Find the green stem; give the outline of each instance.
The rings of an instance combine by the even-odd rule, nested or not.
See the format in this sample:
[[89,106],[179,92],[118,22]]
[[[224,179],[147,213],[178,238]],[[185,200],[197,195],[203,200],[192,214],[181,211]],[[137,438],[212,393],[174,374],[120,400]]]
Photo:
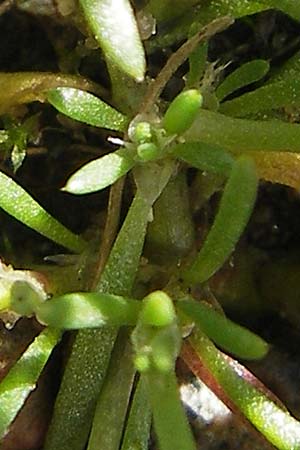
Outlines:
[[164,373],[157,370],[151,370],[150,372],[141,376],[145,379],[148,391],[148,395],[152,406],[155,430],[158,438],[159,446],[160,450],[172,450],[176,449],[185,450],[195,450],[195,445],[191,431],[184,411],[180,401],[178,386],[177,385],[175,372],[172,371]]

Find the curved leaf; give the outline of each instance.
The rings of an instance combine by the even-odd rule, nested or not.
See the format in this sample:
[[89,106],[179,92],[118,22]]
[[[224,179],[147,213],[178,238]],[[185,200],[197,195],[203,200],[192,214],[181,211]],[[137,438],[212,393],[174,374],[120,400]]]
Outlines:
[[75,252],[81,252],[85,247],[85,241],[77,235],[73,233],[65,227],[42,208],[36,200],[11,178],[0,171],[0,208],[30,228],[31,228],[51,240]]
[[176,306],[191,318],[202,331],[218,345],[225,350],[228,351],[238,357],[246,359],[259,359],[264,357],[268,351],[268,344],[261,338],[247,329],[233,322],[225,316],[216,311],[209,305],[203,302],[200,303],[195,301],[185,300],[176,302]]
[[220,112],[235,117],[242,117],[260,113],[289,106],[299,106],[300,102],[300,80],[296,77],[288,77],[283,80],[263,86],[251,92],[245,94],[232,100],[227,101],[220,106]]
[[48,328],[43,331],[33,342],[11,369],[6,376],[0,383],[0,439],[4,437],[7,432],[9,427],[25,402],[28,396],[36,387],[37,380],[51,353],[61,336],[61,332],[57,330]]
[[63,190],[75,194],[84,194],[94,192],[103,189],[112,184],[124,175],[134,166],[135,162],[130,153],[127,149],[120,149],[88,163],[82,167],[69,178]]
[[110,59],[123,71],[134,78],[138,81],[143,81],[145,70],[145,57],[137,26],[129,0],[79,0],[82,7],[88,23],[97,40],[104,51],[106,57]]
[[244,369],[241,365],[227,357],[215,348],[211,341],[201,333],[196,332],[191,339],[192,346],[195,349],[204,365],[206,366],[231,400],[254,426],[279,450],[296,450],[300,448],[300,422],[291,416],[288,411],[282,408],[269,398],[263,390],[251,383],[247,377],[250,373],[243,375]]
[[257,59],[244,64],[229,75],[225,79],[219,86],[216,91],[217,98],[221,101],[226,97],[235,91],[241,88],[257,81],[264,77],[268,73],[270,65],[266,60]]
[[221,199],[219,209],[212,227],[206,239],[191,268],[186,270],[185,275],[188,282],[195,283],[202,283],[216,273],[229,257],[233,251],[248,221],[255,203],[258,184],[258,179],[254,163],[250,158],[244,157],[240,157],[235,163]]
[[47,98],[48,100],[57,110],[71,118],[88,124],[94,126],[119,131],[124,131],[128,123],[127,118],[122,114],[98,98],[91,94],[82,90],[68,87],[60,87],[48,91]]

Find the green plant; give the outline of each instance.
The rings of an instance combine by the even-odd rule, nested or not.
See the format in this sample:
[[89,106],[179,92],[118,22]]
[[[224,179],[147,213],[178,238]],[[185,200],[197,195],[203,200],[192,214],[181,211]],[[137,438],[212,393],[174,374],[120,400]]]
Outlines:
[[[68,180],[63,190],[76,195],[88,194],[111,186],[110,200],[100,257],[94,257],[96,244],[70,231],[54,218],[16,182],[4,173],[0,172],[0,206],[4,211],[34,230],[80,256],[81,269],[88,271],[89,279],[82,284],[80,292],[67,293],[62,282],[53,298],[48,298],[48,291],[32,274],[1,267],[1,308],[20,316],[33,316],[47,327],[34,341],[0,384],[0,434],[3,438],[35,383],[49,356],[64,330],[79,329],[64,374],[44,450],[83,449],[87,445],[88,450],[147,449],[152,414],[160,450],[182,449],[193,450],[195,444],[179,398],[174,364],[179,354],[195,372],[195,362],[201,360],[225,393],[250,422],[279,449],[300,449],[300,424],[272,399],[268,392],[240,375],[241,368],[214,346],[213,342],[237,358],[248,359],[264,358],[269,345],[257,335],[226,318],[224,314],[191,294],[193,288],[207,282],[229,259],[244,231],[254,207],[259,178],[299,187],[289,167],[298,167],[300,125],[276,120],[278,108],[299,105],[298,82],[287,68],[273,74],[267,61],[256,60],[245,64],[222,81],[218,80],[218,70],[208,66],[206,40],[231,25],[235,18],[272,7],[281,9],[297,19],[300,14],[300,2],[256,1],[208,2],[198,5],[202,21],[194,20],[189,11],[194,1],[180,2],[188,14],[160,42],[158,37],[153,45],[160,46],[179,37],[193,35],[171,56],[153,83],[143,82],[145,74],[145,55],[132,9],[128,1],[114,2],[98,0],[81,0],[80,5],[89,30],[102,48],[112,83],[112,103],[117,109],[100,99],[107,96],[102,88],[80,77],[59,74],[39,73],[1,74],[0,112],[12,115],[12,108],[36,100],[50,103],[61,113],[76,121],[122,134],[120,148],[83,165]],[[211,186],[205,185],[212,193],[222,187],[223,192],[215,220],[200,249],[196,252],[194,229],[186,202],[188,195],[187,174],[191,167],[197,173],[204,172],[215,177]],[[161,253],[162,267],[170,273],[163,290],[150,291],[148,286],[139,289],[138,283],[143,271],[140,265],[146,234],[148,243],[166,250],[167,255]],[[166,107],[160,96],[169,79],[187,59],[190,63],[185,88]],[[117,232],[124,177],[129,171],[134,182],[134,197],[121,229]],[[146,10],[161,20],[169,17],[169,2],[148,2]],[[29,133],[26,121],[19,124],[17,135],[3,129],[3,143],[11,139],[10,146],[19,145],[20,132],[24,133],[23,143]],[[229,100],[229,95],[258,80],[261,84],[256,89]],[[193,324],[193,331],[187,339],[182,338],[184,326]],[[283,427],[275,426],[279,417]],[[280,161],[281,171],[275,168]],[[268,120],[260,119],[264,113]]]

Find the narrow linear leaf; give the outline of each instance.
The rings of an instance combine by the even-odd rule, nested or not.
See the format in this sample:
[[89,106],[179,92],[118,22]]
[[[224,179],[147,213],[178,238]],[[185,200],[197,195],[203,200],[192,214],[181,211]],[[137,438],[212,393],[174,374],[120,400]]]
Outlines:
[[49,90],[47,94],[47,99],[57,110],[71,118],[90,125],[117,131],[124,131],[128,123],[128,118],[95,96],[85,91],[69,87],[59,87],[55,89]]
[[226,97],[235,91],[241,88],[257,81],[264,77],[269,71],[270,65],[266,60],[257,59],[244,64],[229,75],[225,79],[219,86],[216,91],[217,98],[221,101]]
[[110,450],[119,450],[128,405],[133,384],[135,371],[132,358],[132,349],[130,344],[129,335],[130,331],[127,329],[122,329],[119,333],[111,358],[106,378],[98,400],[93,421],[93,425],[90,436],[87,450],[97,450],[101,449]]
[[187,79],[186,83],[187,87],[195,87],[199,86],[202,77],[204,73],[207,60],[208,48],[208,44],[209,43],[205,42],[199,46],[189,57],[189,71],[187,75]]
[[[86,444],[90,430],[97,399],[104,379],[118,331],[116,327],[106,327],[99,330],[81,330],[78,334],[73,345],[72,352],[69,358],[55,406],[54,413],[45,445],[45,450],[82,450]],[[154,183],[152,171],[147,168],[141,178],[147,185],[147,198],[142,195],[139,188],[116,240],[100,280],[96,288],[97,292],[109,292],[118,295],[130,295],[139,264],[152,205],[159,195],[168,181],[171,173],[166,173],[164,182]]]
[[9,427],[22,407],[29,394],[36,388],[36,384],[41,373],[53,349],[61,337],[61,332],[57,330],[48,328],[43,331],[32,343],[12,368],[0,384],[0,440],[4,437],[7,432]]
[[108,187],[128,172],[135,164],[135,162],[128,150],[123,148],[114,152],[92,161],[82,167],[69,178],[63,190],[77,195],[91,193]]
[[215,220],[201,249],[191,267],[185,271],[186,281],[193,283],[202,283],[208,279],[222,266],[232,253],[248,221],[255,203],[258,184],[258,179],[254,162],[250,158],[244,157],[240,157],[233,166],[231,174],[225,188]]
[[65,227],[42,208],[37,201],[32,198],[25,190],[12,179],[0,171],[0,207],[6,212],[30,228],[57,243],[75,252],[82,252],[86,245],[84,241],[77,235],[73,233]]
[[110,59],[127,74],[139,81],[143,81],[145,70],[145,60],[144,51],[131,5],[129,0],[79,0],[82,7],[88,23],[95,37],[104,51],[106,57]]
[[123,439],[121,450],[131,450],[135,449],[142,450],[148,450],[148,445],[150,437],[151,422],[152,416],[149,401],[147,395],[146,387],[143,379],[141,377],[137,383],[133,398],[131,402],[130,410]]
[[191,128],[185,134],[186,140],[197,140],[219,146],[230,152],[240,153],[247,151],[269,151],[293,152],[300,153],[300,125],[287,123],[277,120],[264,121],[241,119],[229,117],[225,115],[202,109]]
[[234,99],[223,103],[220,107],[220,112],[235,117],[243,117],[281,108],[289,106],[299,106],[300,102],[300,80],[294,76],[292,77],[288,77],[281,81],[268,84]]
[[223,315],[216,311],[210,306],[201,301],[201,303],[194,301],[184,300],[176,303],[177,307],[191,318],[202,331],[218,345],[225,350],[240,358],[249,359],[259,359],[264,357],[268,351],[268,344],[261,338],[247,329],[233,322]]
[[181,405],[178,387],[176,381],[175,373],[171,371],[164,374],[157,370],[153,370],[149,373],[142,375],[147,387],[148,393],[148,397],[150,401],[152,409],[154,421],[154,426],[158,439],[160,450],[172,450],[176,449],[185,450],[195,450],[196,446],[182,405]]
[[208,338],[198,331],[191,339],[192,345],[205,365],[210,371],[229,397],[250,422],[279,450],[297,450],[300,446],[300,423],[285,410],[275,403],[262,391],[242,376],[243,372],[243,367],[236,362],[228,358],[215,348]]
[[169,150],[175,156],[192,166],[197,168],[200,170],[222,175],[229,176],[231,171],[234,160],[230,154],[217,145],[214,145],[199,141],[194,142],[190,141],[176,145]]
[[72,352],[68,360],[58,395],[55,402],[54,410],[44,446],[44,450],[82,450],[85,448],[90,430],[97,400],[106,372],[108,366],[111,353],[117,334],[117,329],[113,327],[106,327],[101,329],[80,330],[76,338],[72,347]]

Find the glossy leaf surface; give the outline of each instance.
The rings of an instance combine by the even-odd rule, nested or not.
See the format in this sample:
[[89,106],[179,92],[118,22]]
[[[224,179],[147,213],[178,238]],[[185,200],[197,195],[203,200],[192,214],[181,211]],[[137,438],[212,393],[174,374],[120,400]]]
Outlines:
[[105,128],[117,131],[124,131],[128,122],[127,118],[109,105],[90,93],[78,89],[67,87],[60,87],[55,89],[48,91],[47,96],[48,100],[57,110],[71,118],[90,125],[97,127]]
[[0,382],[0,439],[4,437],[10,425],[16,416],[26,400],[28,396],[36,387],[37,381],[53,349],[61,337],[61,332],[54,329],[48,329],[43,331],[33,342],[27,349],[21,357],[10,370],[4,379]]
[[29,193],[27,192],[11,178],[4,173],[0,173],[0,207],[6,212],[21,222],[44,236],[65,247],[75,252],[81,252],[85,247],[85,242],[77,235],[66,228],[41,207],[37,201],[33,199]]
[[232,401],[252,424],[279,450],[297,450],[300,446],[300,423],[288,413],[289,412],[278,405],[264,393],[262,388],[257,387],[247,379],[249,372],[243,376],[244,368],[235,361],[227,357],[215,348],[208,338],[198,332],[194,336],[191,341],[193,347],[199,355],[200,359],[210,371]]
[[110,59],[124,72],[139,81],[143,81],[145,70],[145,59],[143,47],[140,39],[138,30],[131,5],[129,0],[79,0],[92,32],[104,51],[106,57]]
[[88,163],[82,167],[69,178],[63,190],[75,194],[85,194],[97,191],[108,187],[124,175],[134,166],[135,162],[128,150],[124,149],[120,149]]

